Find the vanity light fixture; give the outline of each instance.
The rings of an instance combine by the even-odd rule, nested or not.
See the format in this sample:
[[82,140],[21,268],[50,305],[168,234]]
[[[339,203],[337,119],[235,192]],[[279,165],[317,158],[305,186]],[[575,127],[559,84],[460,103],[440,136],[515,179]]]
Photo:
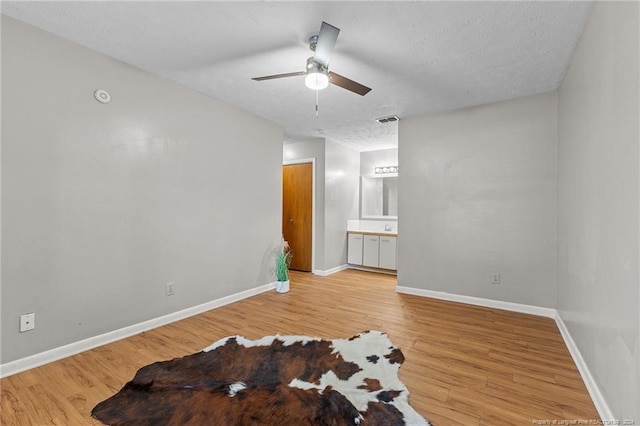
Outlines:
[[398,173],[398,166],[379,166],[374,168],[374,171],[376,175],[383,174],[394,174]]

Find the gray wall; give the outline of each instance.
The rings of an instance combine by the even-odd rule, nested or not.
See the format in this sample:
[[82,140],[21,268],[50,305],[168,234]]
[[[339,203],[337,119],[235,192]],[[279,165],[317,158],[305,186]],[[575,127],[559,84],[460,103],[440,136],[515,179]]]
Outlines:
[[[3,363],[183,309],[274,281],[269,258],[281,235],[281,156],[282,130],[276,125],[13,20],[2,17],[2,359]],[[36,330],[18,334],[18,315],[32,311],[36,312]],[[94,89],[107,89],[114,98],[109,105],[98,104],[93,98]],[[165,297],[165,283],[176,282],[176,296]]]
[[285,144],[283,147],[283,158],[284,162],[303,159],[315,158],[315,174],[314,178],[315,194],[315,204],[313,209],[315,229],[313,247],[313,269],[324,269],[324,233],[325,213],[324,198],[325,186],[324,182],[325,178],[325,145],[323,137],[306,141]]
[[638,269],[639,221],[639,109],[639,3],[596,2],[587,25],[559,91],[559,276],[558,310],[616,418],[640,420],[640,285]]
[[[416,288],[553,308],[556,304],[556,229],[557,197],[556,172],[557,101],[555,92],[430,116],[401,120],[399,128],[399,217],[404,231],[398,242],[398,285]],[[493,271],[501,273],[502,284],[490,284]]]
[[359,211],[359,185],[360,153],[326,139],[325,148],[325,241],[324,271],[347,264],[347,221],[351,219],[358,219]]

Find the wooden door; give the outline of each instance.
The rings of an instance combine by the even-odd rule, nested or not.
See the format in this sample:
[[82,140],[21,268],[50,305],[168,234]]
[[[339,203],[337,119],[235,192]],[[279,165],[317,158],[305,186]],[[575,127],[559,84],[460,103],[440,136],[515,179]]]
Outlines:
[[312,201],[313,167],[312,163],[288,165],[283,167],[283,234],[285,239],[289,244],[292,254],[290,269],[310,272],[312,267]]

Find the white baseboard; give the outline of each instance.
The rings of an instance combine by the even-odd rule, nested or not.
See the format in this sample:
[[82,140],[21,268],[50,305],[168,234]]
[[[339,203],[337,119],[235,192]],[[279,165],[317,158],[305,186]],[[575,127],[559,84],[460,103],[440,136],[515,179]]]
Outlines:
[[[275,283],[265,285],[220,298],[209,302],[116,330],[59,347],[0,365],[0,378],[6,377],[119,340],[229,304],[274,289]],[[558,312],[554,309],[474,297],[402,286],[397,286],[395,291],[399,293],[488,307],[553,318],[581,375],[586,387],[602,420],[616,420],[573,339]],[[347,269],[347,265],[343,265],[324,271],[316,270],[312,273],[322,276],[326,276]]]
[[512,311],[552,318],[556,317],[556,310],[554,309],[516,303],[495,300],[455,294],[437,291],[428,290],[409,287],[397,286],[395,292],[406,294],[427,297],[444,300],[480,306]]
[[323,276],[327,276],[347,269],[349,265],[345,264],[326,270],[313,270],[313,274],[316,275]]
[[612,412],[594,379],[586,363],[560,315],[557,311],[554,318],[566,345],[579,371],[591,398],[602,420],[607,424],[616,420]]
[[596,408],[600,417],[604,421],[615,421],[615,418],[592,375],[578,348],[575,343],[561,317],[556,309],[540,307],[535,306],[460,295],[436,291],[400,286],[396,286],[396,292],[399,293],[432,298],[462,303],[535,315],[547,317],[554,319],[566,345],[579,371],[583,381]]
[[214,309],[270,290],[275,288],[275,283],[270,283],[211,301],[139,323],[52,349],[23,358],[9,362],[0,365],[0,378],[6,377],[15,374],[55,361],[128,337]]

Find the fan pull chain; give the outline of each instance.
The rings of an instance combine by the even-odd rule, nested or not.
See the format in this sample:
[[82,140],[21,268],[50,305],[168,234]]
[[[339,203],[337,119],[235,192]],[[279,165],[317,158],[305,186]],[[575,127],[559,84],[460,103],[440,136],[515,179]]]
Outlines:
[[319,90],[316,90],[316,104],[315,109],[316,115],[316,119],[318,119],[319,115],[319,105],[318,107],[319,101]]

